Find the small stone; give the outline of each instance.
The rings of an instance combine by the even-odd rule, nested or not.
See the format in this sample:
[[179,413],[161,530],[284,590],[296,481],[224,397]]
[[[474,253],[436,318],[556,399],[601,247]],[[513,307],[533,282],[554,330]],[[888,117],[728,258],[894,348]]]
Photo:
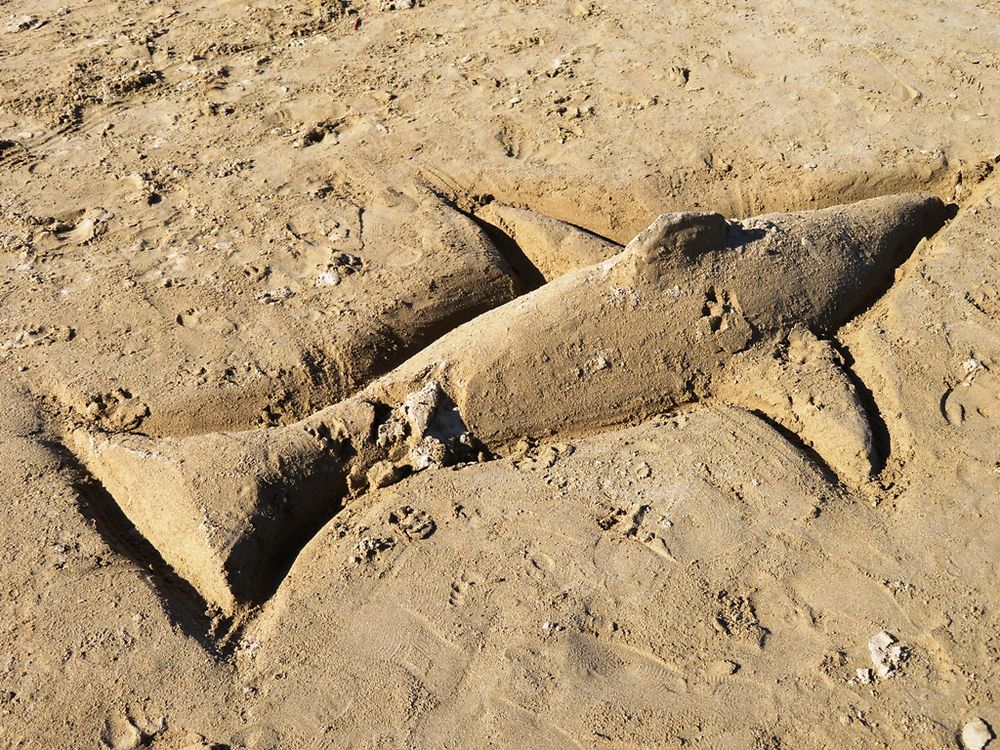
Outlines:
[[600,352],[586,364],[585,374],[592,374],[600,371],[609,369],[612,366],[607,356],[602,352]]
[[990,725],[980,718],[977,718],[966,723],[962,730],[961,735],[963,746],[968,750],[982,750],[990,745],[995,736]]
[[856,679],[859,684],[866,685],[872,683],[874,679],[874,676],[872,670],[868,668],[858,668],[856,671]]

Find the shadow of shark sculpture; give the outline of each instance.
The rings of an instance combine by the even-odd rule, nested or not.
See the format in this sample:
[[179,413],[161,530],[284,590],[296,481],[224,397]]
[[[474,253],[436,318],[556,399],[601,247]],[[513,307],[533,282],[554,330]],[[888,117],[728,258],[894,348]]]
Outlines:
[[277,583],[275,569],[351,498],[424,469],[470,461],[503,451],[521,438],[591,431],[638,420],[691,403],[715,398],[763,413],[800,437],[844,480],[860,483],[870,476],[875,456],[871,429],[865,410],[833,347],[817,336],[829,336],[887,289],[897,268],[918,242],[945,223],[945,207],[937,197],[909,194],[874,199],[818,211],[774,214],[733,222],[716,213],[665,213],[610,260],[569,272],[545,286],[463,324],[357,394],[290,426],[236,433],[214,433],[174,440],[75,432],[74,449],[143,535],[209,602],[230,615],[264,600]]

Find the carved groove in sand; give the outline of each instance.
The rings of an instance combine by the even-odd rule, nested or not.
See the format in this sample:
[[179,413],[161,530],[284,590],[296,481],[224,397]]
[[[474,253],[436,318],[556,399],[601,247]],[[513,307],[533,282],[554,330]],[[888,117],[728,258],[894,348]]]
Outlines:
[[[262,601],[274,585],[274,567],[353,498],[421,470],[477,460],[502,452],[519,439],[597,430],[712,398],[762,413],[795,434],[844,479],[860,483],[872,474],[875,446],[867,414],[835,348],[825,340],[889,286],[895,269],[919,241],[942,225],[946,211],[938,198],[901,194],[813,212],[775,214],[736,222],[712,213],[666,213],[612,258],[569,271],[542,287],[463,324],[358,393],[292,425],[255,431],[157,439],[77,432],[74,448],[139,530],[205,599],[230,616]],[[602,251],[591,238],[566,236],[557,244],[577,258]],[[557,255],[547,272],[554,275],[569,266]]]

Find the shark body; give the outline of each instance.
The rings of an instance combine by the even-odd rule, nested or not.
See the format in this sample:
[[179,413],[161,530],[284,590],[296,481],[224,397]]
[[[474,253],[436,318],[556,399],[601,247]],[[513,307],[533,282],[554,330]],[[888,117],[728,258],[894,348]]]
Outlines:
[[229,615],[263,600],[273,588],[273,569],[348,501],[370,488],[388,485],[412,472],[500,453],[524,437],[580,433],[638,420],[693,403],[717,398],[759,412],[796,434],[845,481],[864,482],[877,459],[868,416],[834,346],[823,340],[880,296],[916,243],[945,222],[945,207],[936,197],[902,194],[812,212],[773,214],[737,222],[714,213],[665,213],[610,260],[574,270],[532,292],[461,325],[359,393],[289,426],[238,433],[215,433],[179,439],[76,433],[76,452],[160,553],[212,603]]

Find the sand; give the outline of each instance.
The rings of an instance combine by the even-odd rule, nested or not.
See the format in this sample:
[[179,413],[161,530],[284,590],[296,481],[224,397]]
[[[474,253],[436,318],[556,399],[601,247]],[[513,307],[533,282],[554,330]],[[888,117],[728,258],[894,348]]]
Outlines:
[[999,12],[994,5],[634,3],[264,2],[39,2],[0,5],[0,504],[0,748],[753,747],[989,747],[1000,726],[996,505],[1000,495],[1000,313]]

